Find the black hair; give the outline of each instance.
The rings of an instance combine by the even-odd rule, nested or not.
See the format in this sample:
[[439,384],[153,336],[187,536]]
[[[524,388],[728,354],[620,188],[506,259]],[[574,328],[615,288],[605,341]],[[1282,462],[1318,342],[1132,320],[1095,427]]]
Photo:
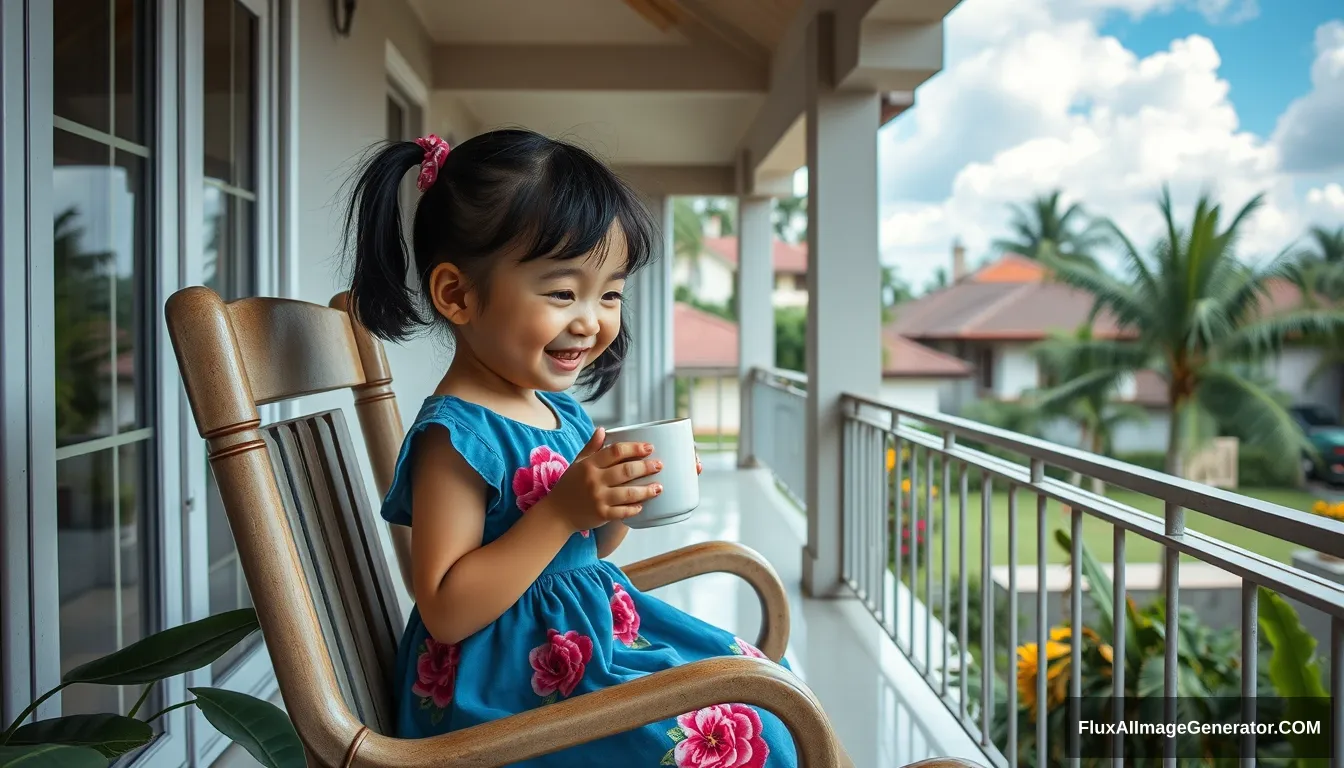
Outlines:
[[[521,262],[544,257],[566,260],[592,253],[605,259],[612,222],[620,222],[628,254],[625,272],[631,277],[652,259],[657,229],[650,214],[629,186],[600,161],[579,147],[525,130],[498,130],[484,133],[450,149],[433,184],[422,193],[415,209],[412,240],[419,294],[410,285],[399,198],[405,173],[421,164],[426,152],[415,142],[387,143],[369,160],[357,178],[346,215],[345,239],[354,246],[351,304],[358,319],[376,337],[397,342],[434,323],[432,305],[428,300],[428,276],[436,265],[447,262],[459,267],[484,301],[491,273],[504,252],[521,252]],[[620,331],[609,347],[581,375],[578,384],[589,390],[588,401],[603,396],[616,382],[633,340],[624,315]]]

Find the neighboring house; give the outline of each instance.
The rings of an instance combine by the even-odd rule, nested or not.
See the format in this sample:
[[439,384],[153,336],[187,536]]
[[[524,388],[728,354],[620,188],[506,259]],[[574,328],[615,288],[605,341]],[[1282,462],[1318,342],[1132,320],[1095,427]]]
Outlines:
[[[944,390],[943,401],[951,411],[958,411],[977,399],[1015,400],[1044,383],[1031,347],[1057,332],[1071,332],[1086,321],[1094,302],[1089,293],[1047,280],[1041,264],[1018,254],[1008,254],[966,275],[960,254],[954,254],[954,284],[901,305],[888,330],[964,361],[975,367],[973,378]],[[1311,380],[1311,374],[1322,361],[1322,351],[1307,347],[1288,347],[1265,371],[1295,403],[1318,404],[1338,414],[1342,380],[1336,367]],[[1165,450],[1167,427],[1165,382],[1155,373],[1145,370],[1122,384],[1119,399],[1144,406],[1150,412],[1147,422],[1122,426],[1114,437],[1116,452]],[[1286,310],[1301,302],[1298,290],[1286,282],[1272,285],[1266,308],[1270,311]],[[1093,324],[1094,335],[1100,338],[1132,338],[1132,331],[1121,330],[1110,316],[1103,312]],[[1076,444],[1076,437],[1051,429],[1048,438]]]
[[[712,304],[726,304],[732,294],[738,259],[738,241],[736,237],[713,236],[713,226],[703,240],[704,249],[698,259],[680,258],[674,266],[673,277],[675,286],[686,286],[699,301]],[[775,307],[806,306],[807,244],[790,244],[775,238],[772,252],[775,280],[773,303]]]
[[[674,359],[676,375],[688,388],[678,399],[678,415],[691,418],[697,435],[736,435],[739,429],[738,328],[734,322],[679,302],[674,305]],[[881,394],[884,399],[912,408],[931,411],[945,410],[942,395],[953,382],[970,378],[973,372],[970,364],[888,331],[883,333],[883,368]]]

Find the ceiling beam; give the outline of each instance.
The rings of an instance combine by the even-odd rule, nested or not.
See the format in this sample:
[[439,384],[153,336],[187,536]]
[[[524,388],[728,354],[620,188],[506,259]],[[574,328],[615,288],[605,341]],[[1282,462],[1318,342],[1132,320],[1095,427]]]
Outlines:
[[698,165],[690,166],[654,165],[616,165],[613,170],[641,194],[652,197],[673,196],[724,196],[733,195],[737,193],[736,170],[732,165]]
[[549,90],[560,91],[646,91],[762,93],[768,89],[769,73],[765,61],[753,66],[729,50],[697,45],[507,45],[447,44],[433,48],[433,89],[451,91]]
[[736,26],[724,20],[714,12],[704,0],[666,0],[678,8],[685,17],[682,26],[688,37],[700,38],[702,33],[707,33],[745,57],[750,61],[760,64],[768,63],[770,56],[769,50]]

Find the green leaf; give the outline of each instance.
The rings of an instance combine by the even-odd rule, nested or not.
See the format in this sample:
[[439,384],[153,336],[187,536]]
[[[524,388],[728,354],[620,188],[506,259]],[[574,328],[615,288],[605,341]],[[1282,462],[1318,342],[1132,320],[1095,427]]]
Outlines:
[[1294,608],[1276,593],[1259,586],[1259,624],[1273,651],[1269,665],[1270,678],[1278,695],[1284,698],[1311,697],[1328,697],[1322,682],[1315,651],[1317,641],[1303,627]]
[[[1098,613],[1096,630],[1102,638],[1114,638],[1113,612],[1114,606],[1113,584],[1084,542],[1081,548],[1081,571],[1087,581],[1086,595],[1094,605]],[[1062,529],[1057,529],[1055,533],[1057,542],[1071,555],[1072,551],[1071,536]]]
[[543,706],[548,705],[555,704],[558,700],[558,692],[552,692],[551,694],[544,698],[542,702]]
[[39,721],[25,725],[16,730],[8,743],[14,746],[31,746],[50,744],[93,748],[107,758],[116,758],[150,742],[154,736],[151,726],[143,721],[115,714],[83,714]]
[[259,628],[255,609],[245,608],[216,615],[151,635],[117,652],[82,665],[66,673],[62,679],[62,683],[87,683],[109,685],[132,685],[149,683],[205,667],[217,659]]
[[675,766],[675,748],[669,750],[663,757],[660,763],[661,766]]
[[632,649],[643,649],[651,647],[651,644],[648,640],[641,636],[637,636],[634,642],[629,647]]
[[107,768],[108,759],[95,750],[83,747],[74,747],[63,745],[45,744],[29,746],[0,746],[0,768]]
[[306,759],[302,745],[295,730],[286,713],[271,703],[240,693],[214,688],[191,688],[191,692],[196,696],[197,705],[208,721],[225,736],[241,746],[256,760],[267,768],[306,768]]
[[679,743],[687,738],[683,729],[679,725],[669,730],[667,734],[674,743]]

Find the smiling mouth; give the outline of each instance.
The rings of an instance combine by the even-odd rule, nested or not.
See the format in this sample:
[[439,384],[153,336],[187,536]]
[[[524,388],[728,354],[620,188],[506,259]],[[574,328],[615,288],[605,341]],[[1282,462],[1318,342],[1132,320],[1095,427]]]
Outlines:
[[546,350],[546,354],[561,362],[573,362],[579,360],[590,348],[580,348],[578,349],[552,350]]

